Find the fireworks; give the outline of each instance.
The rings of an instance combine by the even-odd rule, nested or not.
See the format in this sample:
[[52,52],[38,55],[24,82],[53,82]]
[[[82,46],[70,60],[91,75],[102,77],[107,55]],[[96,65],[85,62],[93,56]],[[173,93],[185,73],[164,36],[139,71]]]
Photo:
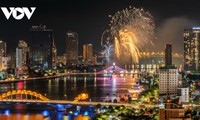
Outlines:
[[106,59],[107,64],[109,64],[112,53],[113,49],[113,45],[109,43],[103,45],[103,49],[104,51],[103,52],[105,56],[105,61]]
[[140,54],[140,50],[144,48],[145,45],[149,44],[153,45],[152,41],[154,38],[154,32],[155,26],[153,21],[153,17],[147,12],[146,12],[142,9],[134,8],[130,7],[129,9],[127,8],[121,11],[119,11],[113,16],[108,16],[111,18],[109,26],[109,37],[107,34],[107,39],[106,37],[105,41],[111,41],[108,43],[113,43],[114,45],[114,50],[116,57],[120,60],[121,57],[129,56],[133,61],[134,63],[138,63],[139,61]]

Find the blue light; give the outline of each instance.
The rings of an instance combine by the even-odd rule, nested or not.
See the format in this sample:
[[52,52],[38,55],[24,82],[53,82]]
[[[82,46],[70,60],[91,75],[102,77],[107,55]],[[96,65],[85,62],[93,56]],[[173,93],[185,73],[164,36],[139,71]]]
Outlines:
[[89,114],[88,110],[87,112],[86,110],[84,113],[84,116],[88,116]]
[[200,27],[193,27],[193,29],[200,29]]
[[4,114],[8,116],[10,115],[10,110],[5,110]]
[[58,104],[56,105],[58,110],[63,110],[64,108],[64,106],[60,104]]
[[57,105],[59,108],[64,106],[60,104],[57,104]]
[[42,115],[45,116],[49,116],[49,112],[46,110],[42,112]]
[[77,116],[79,114],[78,111],[75,111],[74,114],[74,116]]

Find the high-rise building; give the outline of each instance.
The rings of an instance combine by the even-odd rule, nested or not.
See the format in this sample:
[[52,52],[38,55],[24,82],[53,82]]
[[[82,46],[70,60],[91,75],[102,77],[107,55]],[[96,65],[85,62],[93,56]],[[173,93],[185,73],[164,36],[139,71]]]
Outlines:
[[11,69],[15,69],[16,67],[16,50],[13,50],[11,49],[7,56],[11,57],[10,58],[10,60],[8,62],[8,68]]
[[160,68],[159,75],[159,94],[176,94],[177,92],[179,77],[178,69],[170,69]]
[[57,56],[57,49],[54,42],[55,42],[53,38],[52,51],[52,67],[56,67],[56,63],[57,59],[56,60]]
[[78,61],[78,34],[74,32],[67,32],[66,35],[66,55],[67,63],[75,61]]
[[28,57],[29,53],[29,48],[27,44],[24,40],[19,40],[18,45],[18,47],[16,49],[16,67],[23,67],[27,66],[28,68],[29,64],[29,57],[28,59],[29,55]]
[[172,45],[170,44],[166,44],[165,53],[165,66],[169,67],[172,66]]
[[30,51],[30,55],[31,65],[34,67],[39,67],[44,69],[51,68],[52,66],[53,58],[52,56],[54,40],[53,30],[51,29],[47,29],[45,25],[41,25],[37,26],[32,26],[31,31]]
[[17,67],[22,67],[23,63],[22,62],[22,57],[23,59],[22,54],[22,48],[16,48],[16,67],[19,68]]
[[184,29],[184,69],[187,70],[200,70],[200,27],[194,27],[191,29]]
[[11,57],[0,57],[0,71],[4,71],[8,69],[7,68],[9,67],[9,62],[11,59]]
[[166,44],[165,53],[165,67],[161,67],[159,70],[159,94],[167,94],[167,95],[171,94],[175,94],[177,93],[177,89],[179,84],[178,81],[179,83],[179,76],[178,69],[176,67],[172,66],[172,45],[170,44]]
[[0,53],[1,55],[0,56],[6,57],[7,51],[7,49],[6,42],[5,42],[1,40],[0,41]]
[[83,59],[87,61],[91,61],[93,57],[93,49],[92,44],[84,44],[83,47]]

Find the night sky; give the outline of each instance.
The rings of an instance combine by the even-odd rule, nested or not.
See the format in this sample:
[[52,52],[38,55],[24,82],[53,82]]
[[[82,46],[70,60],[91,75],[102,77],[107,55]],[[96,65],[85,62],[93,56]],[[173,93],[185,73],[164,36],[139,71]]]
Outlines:
[[[7,42],[8,50],[13,49],[14,51],[16,47],[19,40],[23,40],[30,41],[30,32],[29,30],[32,25],[46,24],[47,28],[52,28],[54,31],[56,46],[58,51],[58,55],[62,55],[65,51],[66,48],[65,43],[66,32],[70,30],[79,33],[79,48],[82,49],[82,45],[85,43],[92,43],[94,47],[94,52],[96,53],[101,50],[100,41],[102,32],[108,28],[109,20],[108,15],[114,15],[116,12],[131,6],[138,8],[144,8],[144,10],[150,12],[154,18],[156,26],[156,35],[157,39],[152,42],[156,45],[148,50],[155,51],[163,51],[165,43],[172,43],[174,52],[183,53],[183,29],[188,28],[194,26],[200,26],[200,0],[97,0],[67,0],[63,1],[55,0],[1,0],[0,5],[2,7],[37,7],[31,19],[24,18],[21,20],[16,20],[11,17],[9,20],[6,19],[2,11],[0,9],[0,39],[1,39]],[[81,50],[79,52],[82,53]]]

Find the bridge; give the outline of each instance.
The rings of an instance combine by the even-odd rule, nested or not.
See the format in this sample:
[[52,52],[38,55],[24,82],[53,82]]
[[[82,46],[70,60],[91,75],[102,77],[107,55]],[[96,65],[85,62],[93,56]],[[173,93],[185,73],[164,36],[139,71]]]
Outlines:
[[66,105],[64,104],[79,105],[83,105],[87,106],[91,105],[96,106],[97,104],[101,104],[103,106],[120,106],[124,105],[126,107],[140,108],[140,106],[146,106],[144,107],[149,108],[160,107],[157,105],[153,105],[147,104],[143,105],[139,104],[134,104],[120,103],[116,103],[100,102],[95,102],[83,101],[75,102],[77,101],[61,100],[50,100],[46,101],[38,100],[24,100],[12,99],[9,99],[5,100],[0,100],[0,102],[4,102],[7,103],[5,102],[18,103],[34,103],[49,104],[61,104]]
[[[120,103],[116,103],[100,102],[96,102],[82,101],[85,100],[88,98],[88,94],[83,93],[75,97],[74,101],[64,100],[50,100],[45,96],[44,96],[41,94],[34,91],[28,90],[12,90],[14,91],[9,91],[0,95],[0,102],[5,103],[27,103],[38,104],[36,103],[45,104],[58,104],[63,105],[62,109],[64,109],[64,105],[70,105],[68,104],[75,105],[91,106],[89,105],[96,106],[97,104],[101,104],[103,106],[119,106],[124,105],[125,107],[129,107],[138,108],[142,106],[140,105],[142,104],[134,104]],[[151,108],[158,107],[158,105],[152,105],[148,104],[150,105],[142,105],[143,106],[147,108]],[[58,108],[58,109],[62,110],[59,108]]]
[[34,91],[28,90],[12,90],[14,91],[9,91],[0,95],[0,100],[4,100],[11,99],[11,100],[15,98],[18,99],[16,98],[21,99],[23,98],[23,95],[25,95],[25,99],[28,99],[28,94],[31,98],[32,100],[34,96],[35,99],[40,99],[44,101],[48,101],[49,99],[46,97],[42,95],[41,94]]

